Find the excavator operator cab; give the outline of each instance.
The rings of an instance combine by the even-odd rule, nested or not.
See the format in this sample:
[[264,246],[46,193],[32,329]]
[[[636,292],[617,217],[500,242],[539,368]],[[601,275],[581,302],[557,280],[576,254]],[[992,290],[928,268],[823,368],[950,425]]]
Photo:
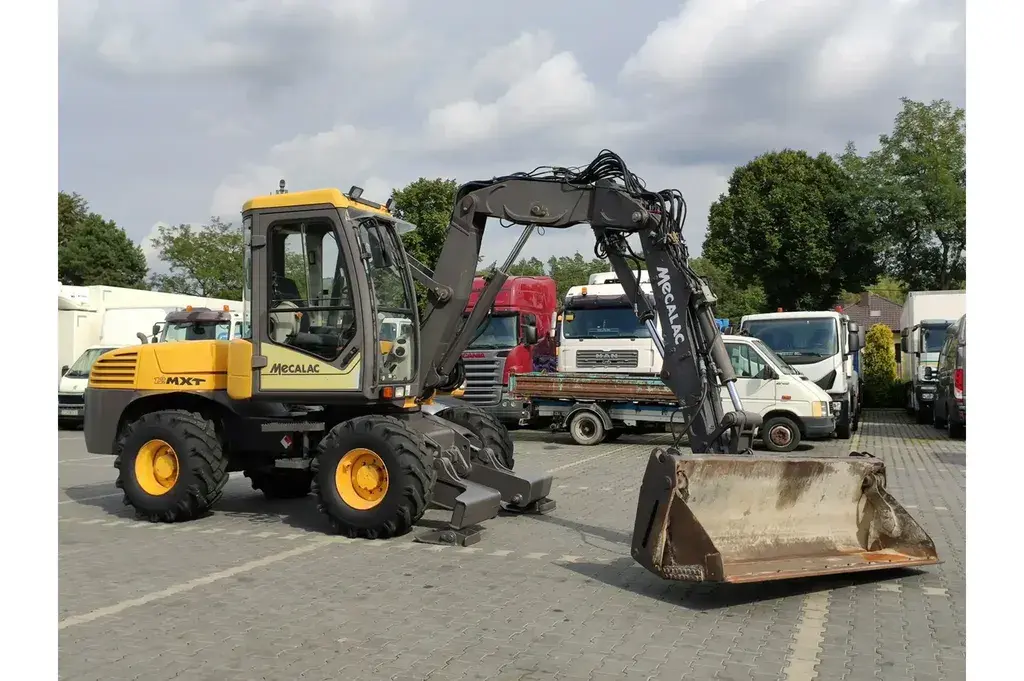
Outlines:
[[[244,261],[243,322],[250,328],[249,339],[233,344],[229,359],[229,393],[241,397],[310,404],[349,404],[391,401],[402,406],[408,397],[418,394],[419,324],[411,273],[399,235],[416,227],[391,215],[388,207],[361,198],[361,191],[354,187],[347,195],[336,189],[278,193],[252,199],[243,206]],[[393,334],[394,327],[402,327],[403,334]]]

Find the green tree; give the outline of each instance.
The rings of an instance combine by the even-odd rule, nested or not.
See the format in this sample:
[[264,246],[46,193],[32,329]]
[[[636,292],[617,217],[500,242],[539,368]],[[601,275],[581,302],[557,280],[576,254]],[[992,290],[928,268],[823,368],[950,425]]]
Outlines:
[[573,256],[551,256],[547,264],[549,273],[556,283],[558,305],[560,309],[569,288],[586,284],[591,274],[600,272],[611,271],[611,266],[606,260],[597,258],[586,259],[577,251]]
[[401,189],[394,189],[391,196],[394,201],[393,214],[397,217],[416,225],[416,229],[403,235],[403,243],[409,253],[430,268],[434,267],[443,247],[447,234],[458,185],[454,179],[437,178],[431,179],[421,177]]
[[58,248],[66,245],[73,229],[84,222],[89,215],[88,204],[86,200],[78,194],[59,191],[58,196]]
[[897,377],[894,338],[891,330],[885,324],[875,324],[868,330],[863,355],[863,377],[865,393],[865,404],[878,407],[899,406],[900,402],[899,383]]
[[703,246],[703,256],[709,261],[732,272],[739,286],[762,285],[768,306],[790,310],[830,307],[842,290],[858,290],[877,279],[880,272],[874,223],[864,216],[854,177],[835,160],[823,152],[814,158],[804,151],[787,150],[763,154],[733,171],[727,191],[711,206],[707,236]]
[[183,224],[176,227],[161,226],[153,242],[162,260],[168,265],[170,273],[153,276],[154,288],[169,292],[228,299],[241,299],[244,275],[243,260],[243,236],[239,228],[214,217],[208,225],[197,227]]
[[524,258],[508,269],[511,276],[542,276],[546,274],[545,264],[536,257],[532,257],[528,260]]
[[707,280],[713,292],[718,299],[714,306],[716,317],[729,319],[733,325],[738,325],[740,319],[743,315],[763,312],[767,305],[764,291],[760,285],[739,286],[728,268],[717,265],[702,257],[691,259],[690,265],[696,273]]
[[74,224],[64,236],[64,243],[58,247],[58,276],[61,283],[82,286],[100,285],[133,288],[146,288],[145,281],[148,269],[144,253],[115,222],[103,219],[99,214],[89,213],[84,219]]
[[881,233],[886,235],[884,262],[888,273],[914,290],[940,290],[961,288],[966,280],[966,148],[965,111],[945,100],[935,100],[928,104],[902,98],[902,109],[895,119],[892,133],[879,137],[879,148],[864,161],[863,183],[872,200],[871,213]]

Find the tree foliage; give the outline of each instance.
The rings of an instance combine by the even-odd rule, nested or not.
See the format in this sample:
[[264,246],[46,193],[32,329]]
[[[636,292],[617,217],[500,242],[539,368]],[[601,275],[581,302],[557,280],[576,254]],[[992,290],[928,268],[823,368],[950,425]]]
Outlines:
[[435,178],[431,179],[421,177],[401,189],[394,189],[391,196],[394,201],[393,213],[396,217],[417,225],[415,230],[403,235],[403,242],[408,252],[428,267],[433,268],[442,250],[447,233],[458,186],[454,179]]
[[738,325],[740,318],[745,315],[763,312],[766,308],[765,294],[763,288],[758,284],[743,286],[739,285],[728,268],[717,265],[702,257],[691,259],[690,265],[696,273],[707,280],[712,291],[718,300],[713,306],[716,317],[729,319],[733,325]]
[[868,330],[862,359],[865,402],[868,406],[884,407],[900,405],[900,386],[897,376],[894,339],[892,331],[885,324],[875,324]]
[[243,257],[243,236],[239,228],[214,216],[209,224],[197,227],[185,224],[174,227],[161,225],[153,242],[162,260],[168,265],[170,273],[153,275],[153,287],[163,291],[216,298],[241,299],[244,278]]
[[726,193],[711,205],[703,255],[709,262],[731,271],[740,286],[762,285],[768,306],[789,310],[829,308],[843,290],[858,290],[877,279],[882,270],[878,262],[874,224],[864,216],[852,175],[826,153],[813,157],[803,151],[789,150],[769,152],[734,170]]
[[[940,290],[961,288],[966,280],[966,144],[965,111],[944,100],[935,100],[928,104],[903,98],[901,112],[896,116],[892,132],[879,137],[879,149],[859,161],[861,191],[870,198],[869,212],[885,238],[883,243],[884,263],[889,274],[909,286],[910,290]],[[851,145],[846,153],[850,161],[855,156]]]
[[114,221],[106,220],[100,215],[90,211],[85,199],[74,193],[58,192],[58,278],[61,283],[82,286],[101,285],[132,288],[144,288],[148,269],[144,253]]

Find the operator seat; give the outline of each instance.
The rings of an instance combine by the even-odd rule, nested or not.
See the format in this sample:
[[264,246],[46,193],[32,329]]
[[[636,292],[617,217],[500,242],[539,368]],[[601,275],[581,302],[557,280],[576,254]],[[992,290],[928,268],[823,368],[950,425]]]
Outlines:
[[[302,299],[297,285],[295,281],[287,277],[281,276],[275,276],[273,281],[272,292],[272,307],[276,307],[285,302],[290,302],[299,307],[303,307],[307,306],[307,302]],[[299,320],[299,332],[308,332],[310,324],[310,315],[307,313],[303,313]]]

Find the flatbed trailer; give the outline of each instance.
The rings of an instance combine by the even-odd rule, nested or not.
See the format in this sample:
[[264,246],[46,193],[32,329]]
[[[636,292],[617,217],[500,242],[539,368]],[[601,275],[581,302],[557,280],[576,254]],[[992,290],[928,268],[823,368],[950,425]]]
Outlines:
[[672,423],[682,428],[684,419],[673,394],[658,377],[605,374],[587,374],[572,372],[534,372],[510,376],[509,392],[528,405],[529,417],[521,418],[520,425],[528,426],[535,421],[545,421],[554,432],[568,431],[577,444],[593,445],[612,440],[625,433],[666,432]]

